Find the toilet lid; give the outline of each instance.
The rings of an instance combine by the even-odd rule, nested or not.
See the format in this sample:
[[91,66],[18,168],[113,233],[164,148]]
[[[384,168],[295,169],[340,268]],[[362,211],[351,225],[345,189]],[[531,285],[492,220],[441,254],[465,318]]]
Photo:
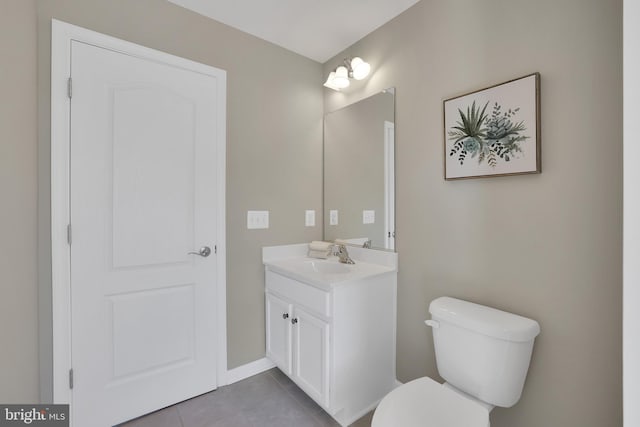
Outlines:
[[397,388],[382,399],[375,412],[371,427],[489,427],[489,413],[486,408],[427,377],[423,377],[407,383]]

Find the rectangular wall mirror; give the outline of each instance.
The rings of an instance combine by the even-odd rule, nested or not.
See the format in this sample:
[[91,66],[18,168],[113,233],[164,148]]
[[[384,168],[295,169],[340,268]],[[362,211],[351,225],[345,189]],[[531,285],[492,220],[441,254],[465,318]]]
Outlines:
[[338,110],[326,114],[324,120],[324,240],[329,241],[341,240],[351,244],[362,246],[366,243],[372,248],[395,251],[395,90],[390,88]]

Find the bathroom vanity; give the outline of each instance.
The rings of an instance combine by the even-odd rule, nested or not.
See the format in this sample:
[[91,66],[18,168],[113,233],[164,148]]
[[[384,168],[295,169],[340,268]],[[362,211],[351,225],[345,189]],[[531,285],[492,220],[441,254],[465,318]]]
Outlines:
[[263,262],[265,266],[266,299],[266,355],[305,392],[343,426],[349,425],[373,409],[382,398],[396,386],[395,366],[397,263],[397,254],[354,247],[347,248],[355,265],[340,264],[335,257],[323,260],[306,257],[308,245],[303,244],[263,248]]

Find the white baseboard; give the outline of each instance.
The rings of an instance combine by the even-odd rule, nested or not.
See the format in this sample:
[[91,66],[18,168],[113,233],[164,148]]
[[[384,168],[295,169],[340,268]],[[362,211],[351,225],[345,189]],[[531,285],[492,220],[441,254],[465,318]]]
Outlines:
[[265,357],[238,367],[232,369],[227,371],[226,378],[226,384],[229,385],[260,373],[275,367],[275,365],[272,361]]

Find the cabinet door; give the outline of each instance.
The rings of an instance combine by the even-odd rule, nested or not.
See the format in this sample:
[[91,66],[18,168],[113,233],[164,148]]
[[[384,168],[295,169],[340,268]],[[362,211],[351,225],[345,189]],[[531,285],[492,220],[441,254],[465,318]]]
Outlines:
[[329,337],[330,329],[327,323],[307,313],[298,307],[294,307],[292,320],[294,339],[294,371],[293,378],[296,383],[315,400],[326,407],[328,406],[329,364]]
[[291,305],[287,302],[267,292],[266,297],[266,355],[272,361],[287,375],[291,375],[292,371],[291,362]]

